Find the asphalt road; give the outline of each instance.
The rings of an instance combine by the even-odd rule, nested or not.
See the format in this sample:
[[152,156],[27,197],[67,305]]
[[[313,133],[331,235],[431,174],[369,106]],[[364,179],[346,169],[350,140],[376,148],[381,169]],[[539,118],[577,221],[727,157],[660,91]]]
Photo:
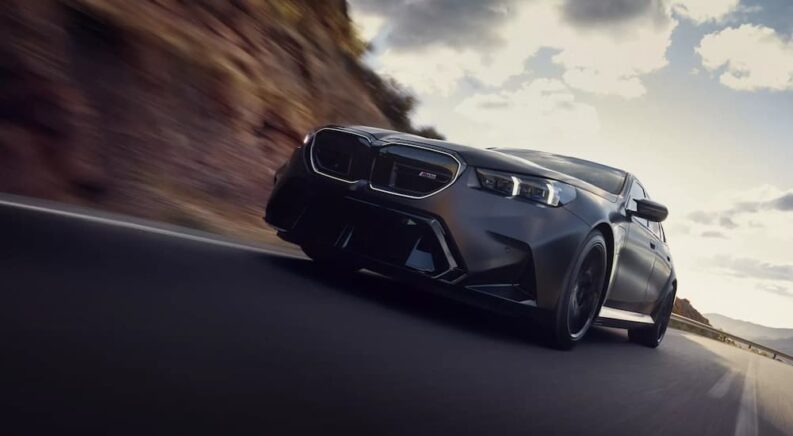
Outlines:
[[621,330],[597,329],[571,353],[546,349],[529,331],[531,326],[455,303],[370,274],[335,277],[319,272],[309,261],[163,232],[155,232],[0,204],[0,394],[3,434],[37,434],[92,433],[137,435],[150,433],[443,435],[581,434],[596,435],[644,434],[793,435],[793,367],[697,336],[672,331],[658,350],[631,345]]

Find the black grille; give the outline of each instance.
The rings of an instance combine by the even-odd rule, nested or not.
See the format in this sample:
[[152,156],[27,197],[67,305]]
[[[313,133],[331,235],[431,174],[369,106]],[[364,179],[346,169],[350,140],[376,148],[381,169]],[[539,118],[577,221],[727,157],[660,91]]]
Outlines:
[[366,178],[370,160],[370,152],[369,143],[365,137],[333,130],[321,130],[316,134],[311,147],[311,158],[314,169],[319,173],[351,182]]
[[452,156],[439,152],[411,146],[399,145],[390,145],[381,149],[375,158],[370,181],[373,188],[393,193],[410,196],[426,196],[442,189],[453,182],[459,168],[459,163]]
[[390,144],[381,148],[373,147],[366,137],[352,133],[330,129],[324,129],[316,133],[310,149],[310,160],[313,170],[323,175],[349,182],[354,182],[368,179],[373,189],[404,196],[421,198],[439,191],[453,182],[460,168],[460,162],[447,153],[417,146],[401,144]]
[[440,222],[431,217],[409,213],[346,197],[340,201],[334,197],[317,198],[306,210],[295,227],[313,242],[333,246],[341,250],[372,260],[377,263],[408,270],[431,276],[436,276],[448,273],[453,269],[460,268],[450,249],[451,238],[444,232]]

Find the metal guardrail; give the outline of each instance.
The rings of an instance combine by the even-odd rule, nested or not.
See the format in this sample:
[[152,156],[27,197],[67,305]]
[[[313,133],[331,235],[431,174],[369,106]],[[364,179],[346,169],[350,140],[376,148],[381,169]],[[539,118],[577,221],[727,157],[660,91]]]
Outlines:
[[750,351],[760,352],[775,360],[793,365],[793,356],[785,353],[743,338],[705,324],[673,313],[671,319],[693,328],[705,331],[721,340],[725,339],[729,339],[737,343],[744,344]]

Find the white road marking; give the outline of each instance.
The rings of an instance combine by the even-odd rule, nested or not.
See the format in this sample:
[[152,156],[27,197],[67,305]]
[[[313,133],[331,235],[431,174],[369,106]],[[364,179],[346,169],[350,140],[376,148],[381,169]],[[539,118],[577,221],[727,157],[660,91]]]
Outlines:
[[0,199],[0,205],[15,208],[34,211],[48,214],[61,216],[118,227],[187,240],[246,251],[265,254],[282,256],[303,259],[302,256],[284,251],[267,249],[251,245],[224,240],[207,236],[192,235],[187,233],[154,227],[141,224],[68,211],[15,202]]
[[758,433],[757,408],[756,387],[756,375],[755,362],[757,357],[751,355],[749,364],[744,377],[744,384],[735,429],[735,436],[756,436]]
[[708,392],[708,396],[712,398],[719,399],[723,398],[725,396],[737,375],[737,372],[729,369],[725,373],[713,386]]

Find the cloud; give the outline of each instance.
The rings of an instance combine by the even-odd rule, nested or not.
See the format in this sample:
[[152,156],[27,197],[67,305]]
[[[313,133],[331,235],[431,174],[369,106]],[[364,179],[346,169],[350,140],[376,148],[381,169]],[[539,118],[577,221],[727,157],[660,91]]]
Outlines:
[[563,68],[562,79],[573,88],[595,94],[619,96],[628,99],[639,97],[647,93],[641,77],[666,67],[668,61],[666,55],[678,17],[700,23],[722,20],[740,8],[737,0],[396,0],[351,0],[352,15],[366,40],[381,35],[382,50],[373,61],[379,72],[392,76],[419,94],[437,94],[447,96],[456,93],[459,85],[471,80],[487,87],[501,87],[511,78],[527,72],[526,64],[543,48],[558,51],[551,61]]
[[[363,16],[377,16],[386,18],[392,30],[387,39],[389,47],[401,50],[410,50],[432,45],[444,45],[459,49],[497,45],[505,41],[497,29],[530,3],[541,3],[533,0],[350,0],[353,11]],[[608,26],[613,29],[614,25],[638,19],[650,18],[657,26],[664,26],[671,18],[673,13],[698,23],[720,20],[739,9],[739,0],[542,0],[560,11],[565,21],[577,27]]]
[[719,77],[720,83],[730,88],[743,91],[752,91],[764,89],[779,91],[793,90],[793,41],[784,38],[769,27],[745,24],[735,28],[729,28],[704,36],[696,50],[701,57],[703,66],[711,71],[723,70]]
[[[765,200],[749,201],[744,200],[735,202],[727,208],[716,211],[708,211],[700,210],[692,212],[686,216],[689,220],[697,224],[710,225],[714,224],[726,229],[735,229],[740,225],[734,220],[744,214],[757,214],[763,212],[793,212],[793,192],[787,192],[772,196]],[[760,228],[763,224],[752,221],[748,223],[751,227]]]
[[420,95],[435,94],[447,97],[456,91],[459,82],[468,74],[469,67],[478,63],[478,59],[470,53],[460,53],[446,47],[432,50],[429,59],[427,54],[423,52],[401,52],[389,49],[378,57],[378,71],[382,74],[396,78],[401,83]]
[[701,233],[701,237],[708,238],[723,239],[727,239],[726,234],[725,236],[722,232],[716,231],[705,231]]
[[571,23],[582,26],[605,25],[612,25],[645,16],[652,15],[658,20],[665,21],[669,18],[664,2],[657,0],[566,0],[563,4],[562,8],[564,16]]
[[461,49],[469,47],[482,47],[496,45],[502,42],[501,38],[495,30],[508,19],[509,12],[515,0],[426,0],[422,1],[404,0],[351,0],[352,8],[366,14],[387,17],[391,31],[386,39],[390,48],[400,51],[407,51],[431,45],[446,46]]
[[[592,93],[634,98],[647,92],[640,77],[665,67],[667,63],[666,52],[671,40],[671,34],[677,24],[668,10],[660,7],[655,0],[649,1],[650,7],[621,13],[618,8],[608,9],[617,16],[614,26],[581,25],[581,20],[595,21],[606,18],[601,14],[597,19],[585,4],[593,0],[504,1],[464,2],[451,1],[395,2],[403,7],[389,6],[383,2],[368,0],[356,0],[353,4],[370,4],[365,13],[374,13],[373,3],[381,6],[380,11],[391,10],[394,15],[388,17],[386,44],[374,63],[379,72],[392,76],[418,93],[448,96],[455,93],[461,83],[471,80],[487,87],[499,88],[511,78],[527,72],[527,64],[543,47],[556,51],[551,61],[563,69],[563,80],[571,87]],[[429,29],[411,29],[418,23]],[[566,14],[573,14],[579,22],[572,21]],[[463,13],[472,7],[477,13]],[[438,22],[431,18],[439,13]],[[442,4],[444,9],[434,9]]]
[[784,195],[774,200],[769,204],[771,208],[781,211],[793,211],[793,192]]
[[793,264],[775,264],[750,258],[738,258],[730,256],[722,255],[711,259],[707,264],[711,266],[735,276],[749,278],[777,281],[789,282],[793,283]]
[[711,21],[720,21],[725,19],[732,13],[739,10],[739,0],[671,0],[671,8],[676,14],[686,18],[698,24],[700,24]]
[[503,138],[512,138],[519,141],[529,140],[538,142],[555,141],[556,143],[568,141],[579,141],[597,134],[600,127],[599,117],[595,108],[587,104],[577,101],[570,88],[561,81],[553,79],[536,79],[513,91],[505,92],[477,93],[463,100],[454,110],[471,121],[472,125],[482,125],[488,128],[474,128],[475,142],[482,143],[503,143]]
[[773,284],[761,283],[756,285],[757,289],[777,295],[785,297],[789,297],[793,298],[793,292],[790,291],[789,288]]
[[767,210],[785,212],[793,211],[793,192],[787,192],[769,199],[768,200],[752,201],[742,201],[735,204],[732,208],[727,210],[726,213],[736,215],[734,214],[747,213],[756,213]]
[[742,0],[737,14],[738,18],[742,19],[741,23],[757,23],[774,29],[780,34],[790,37],[793,33],[793,27],[791,23],[793,19],[793,3],[789,0]]
[[583,32],[573,29],[566,39],[559,40],[558,47],[561,51],[551,59],[564,68],[563,79],[572,87],[595,94],[614,95],[628,99],[639,97],[645,94],[646,90],[641,80],[642,76],[661,69],[667,65],[666,52],[671,42],[671,35],[677,23],[672,20],[660,25],[653,16],[647,16],[633,21],[629,31],[616,33],[608,31],[596,32]]
[[356,9],[351,9],[351,17],[353,22],[357,28],[360,36],[366,41],[370,41],[376,37],[382,29],[385,23],[385,20],[382,16],[360,12]]
[[703,224],[711,224],[717,218],[717,213],[701,211],[694,211],[688,215],[688,219],[696,223]]
[[738,224],[729,216],[721,216],[719,219],[719,225],[727,229],[734,229],[738,227]]
[[[452,95],[467,78],[487,87],[500,87],[511,77],[525,73],[527,60],[534,56],[542,47],[548,28],[540,23],[558,21],[558,9],[552,4],[532,2],[513,7],[501,25],[487,25],[485,33],[470,33],[478,39],[476,44],[453,44],[448,41],[435,39],[409,50],[388,45],[377,59],[378,71],[393,77],[419,94],[435,94],[446,96]],[[398,31],[398,25],[390,29],[391,35]]]
[[726,212],[733,214],[744,213],[754,213],[759,211],[764,205],[767,206],[771,202],[747,201],[742,201],[737,203],[730,209]]

